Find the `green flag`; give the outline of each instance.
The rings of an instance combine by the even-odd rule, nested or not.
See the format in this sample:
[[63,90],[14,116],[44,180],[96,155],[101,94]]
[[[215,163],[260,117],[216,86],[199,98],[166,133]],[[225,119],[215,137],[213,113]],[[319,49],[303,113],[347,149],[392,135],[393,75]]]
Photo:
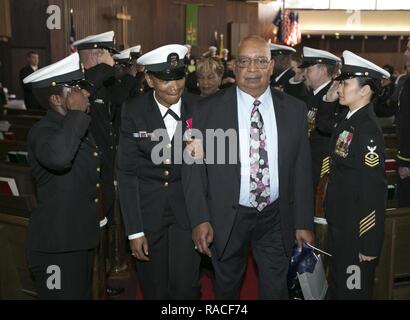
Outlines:
[[186,25],[185,29],[186,33],[186,43],[191,45],[194,46],[198,45],[198,5],[192,4],[187,4],[186,7]]

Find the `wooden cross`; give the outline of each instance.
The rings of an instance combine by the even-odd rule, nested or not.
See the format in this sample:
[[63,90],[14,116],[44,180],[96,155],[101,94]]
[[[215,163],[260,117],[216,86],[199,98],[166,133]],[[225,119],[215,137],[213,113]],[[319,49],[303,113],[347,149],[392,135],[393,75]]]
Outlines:
[[128,22],[132,20],[132,16],[128,14],[127,7],[128,6],[122,6],[122,12],[118,12],[115,17],[116,17],[116,19],[121,21],[122,23],[122,40],[124,48],[125,49],[129,47],[128,40]]

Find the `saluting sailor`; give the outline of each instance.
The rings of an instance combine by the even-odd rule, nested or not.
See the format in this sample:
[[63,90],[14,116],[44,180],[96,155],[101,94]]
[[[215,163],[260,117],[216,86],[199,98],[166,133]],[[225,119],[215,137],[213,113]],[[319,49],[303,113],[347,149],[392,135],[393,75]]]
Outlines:
[[389,73],[375,64],[356,55],[349,51],[344,51],[343,55],[344,61],[340,76],[336,79],[341,81],[338,89],[339,103],[350,108],[343,112],[330,140],[330,170],[325,205],[326,216],[329,226],[329,243],[332,256],[330,267],[330,288],[331,298],[338,299],[371,299],[377,258],[380,254],[382,245],[387,189],[384,167],[385,160],[383,135],[377,123],[371,102],[373,96],[379,92],[381,84],[381,79],[390,77]]

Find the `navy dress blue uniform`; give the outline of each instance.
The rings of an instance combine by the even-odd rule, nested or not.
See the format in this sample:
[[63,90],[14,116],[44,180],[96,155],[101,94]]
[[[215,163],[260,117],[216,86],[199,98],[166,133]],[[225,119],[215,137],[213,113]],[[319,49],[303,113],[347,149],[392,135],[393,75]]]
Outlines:
[[[117,120],[120,116],[120,109],[118,106],[122,104],[128,96],[129,92],[125,90],[119,90],[115,78],[115,68],[105,63],[101,63],[85,70],[85,79],[92,84],[90,92],[90,110],[91,120],[90,129],[102,154],[102,160],[101,171],[103,183],[102,182],[103,203],[101,205],[105,215],[100,219],[108,218],[108,222],[112,222],[113,218],[115,193],[114,178],[114,173],[118,134]],[[119,53],[115,48],[114,32],[110,31],[100,34],[90,36],[72,43],[78,50],[105,49],[112,53]]]
[[[98,244],[99,221],[98,216],[99,190],[101,185],[100,176],[100,153],[89,130],[91,117],[82,111],[68,111],[65,116],[50,109],[44,118],[34,125],[28,136],[28,151],[30,166],[37,186],[37,207],[32,213],[28,227],[27,248],[29,269],[33,273],[38,294],[41,299],[91,299],[91,279],[93,260],[93,250]],[[44,88],[54,85],[70,83],[83,77],[77,53],[55,64],[37,71],[25,80],[33,85],[33,88]],[[47,281],[50,276],[48,266],[58,266],[61,272],[61,289],[51,291],[47,286]],[[77,71],[70,70],[76,65]]]
[[[359,253],[365,256],[376,257],[380,255],[383,240],[384,218],[387,196],[387,185],[384,167],[385,157],[383,135],[379,127],[371,103],[348,115],[348,110],[343,111],[333,133],[330,143],[330,170],[325,203],[325,211],[329,229],[329,246],[332,256],[330,263],[330,297],[337,299],[372,299],[372,294],[375,268],[378,260],[360,262]],[[354,54],[344,51],[345,64],[342,69],[342,79],[363,75],[368,71],[371,65],[365,59],[358,60]],[[382,74],[375,70],[371,76],[381,78]]]
[[[316,193],[321,175],[322,168],[327,165],[329,150],[330,137],[332,132],[333,127],[329,126],[328,122],[336,114],[340,111],[337,103],[328,104],[323,101],[324,96],[332,85],[332,82],[329,76],[328,83],[324,82],[321,89],[320,87],[304,97],[308,108],[308,113],[309,133],[312,158],[312,171],[314,192]],[[335,66],[341,61],[338,57],[326,51],[305,47],[303,49],[303,60],[299,68],[307,68],[314,65],[319,64],[330,66]]]
[[[305,101],[308,91],[303,81],[297,83],[289,81],[295,76],[295,73],[291,67],[290,62],[288,68],[282,74],[276,75],[272,75],[271,80],[271,86],[304,101]],[[272,59],[274,59],[276,64],[281,58],[283,59],[289,57],[290,61],[292,54],[296,52],[294,48],[282,45],[274,44],[270,44],[271,54]]]
[[[125,102],[123,107],[118,159],[118,172],[120,200],[126,233],[131,240],[144,235],[148,241],[149,262],[137,260],[137,272],[141,283],[144,299],[199,299],[199,269],[200,257],[194,249],[181,179],[182,159],[182,136],[186,129],[186,121],[191,118],[193,96],[186,94],[182,96],[180,120],[172,140],[165,134],[161,139],[164,148],[160,155],[167,159],[156,165],[152,158],[159,141],[152,140],[152,134],[158,129],[167,130],[159,106],[154,98],[155,90]],[[185,75],[185,68],[183,63],[184,51],[180,55],[178,64],[167,63],[166,57],[179,47],[186,48],[178,45],[169,45],[152,51],[141,57],[142,62],[151,73],[149,64],[162,64],[163,72],[157,68],[153,75],[167,81],[182,79]],[[165,61],[159,61],[165,53]],[[148,57],[153,57],[153,61]]]

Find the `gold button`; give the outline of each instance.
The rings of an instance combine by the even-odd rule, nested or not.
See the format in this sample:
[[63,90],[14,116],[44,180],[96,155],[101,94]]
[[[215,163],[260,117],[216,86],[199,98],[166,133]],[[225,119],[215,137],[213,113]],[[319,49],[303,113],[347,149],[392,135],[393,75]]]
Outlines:
[[111,151],[113,148],[113,146],[110,146]]
[[169,185],[168,181],[167,183],[166,181],[164,184],[164,187],[168,187]]
[[93,155],[96,157],[98,156],[98,153],[96,152],[95,151]]
[[98,182],[96,185],[96,188],[100,188],[100,184]]
[[170,172],[169,171],[165,171],[164,174],[165,176],[169,176],[170,174]]
[[99,201],[99,199],[97,198],[93,201],[96,203],[100,202]]
[[170,159],[166,159],[165,162],[165,164],[170,164],[171,160],[170,162]]
[[101,170],[98,166],[97,171],[97,172],[101,172],[99,171]]
[[112,134],[114,133],[110,132],[110,136],[114,135]]

